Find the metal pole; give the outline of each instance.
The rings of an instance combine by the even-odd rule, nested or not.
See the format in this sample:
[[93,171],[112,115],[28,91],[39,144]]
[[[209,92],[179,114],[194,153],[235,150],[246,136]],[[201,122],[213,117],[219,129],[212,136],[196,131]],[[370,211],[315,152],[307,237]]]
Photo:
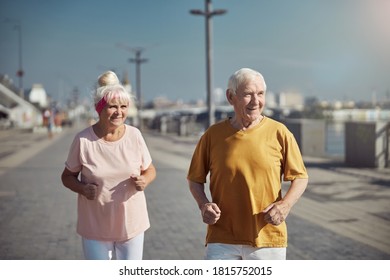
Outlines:
[[136,89],[137,99],[139,110],[142,110],[142,105],[141,88],[141,75],[140,66],[141,62],[140,60],[141,52],[137,50],[136,55],[135,61],[136,67]]
[[142,103],[141,84],[141,71],[140,67],[141,63],[141,58],[140,60],[141,53],[142,52],[138,51],[136,53],[136,87],[137,95],[138,109],[137,114],[139,127],[142,132],[143,128],[143,124],[141,115],[142,107]]
[[14,19],[6,19],[5,22],[13,22],[15,23],[14,28],[17,29],[18,33],[18,55],[19,67],[16,73],[16,74],[19,79],[19,95],[23,98],[24,98],[23,81],[24,72],[23,70],[22,51],[22,25],[20,20]]
[[194,15],[200,15],[205,16],[206,50],[206,80],[207,100],[208,116],[207,127],[211,126],[215,121],[215,114],[212,90],[213,89],[212,80],[213,80],[212,73],[212,58],[213,54],[212,47],[212,28],[211,17],[215,15],[221,15],[227,12],[224,10],[220,9],[212,11],[212,5],[211,0],[205,0],[205,11],[197,10],[190,10],[190,13]]
[[143,49],[136,49],[135,51],[134,49],[135,55],[135,59],[129,59],[129,62],[132,62],[136,64],[136,85],[137,105],[138,103],[137,110],[137,119],[139,127],[142,132],[143,128],[143,125],[141,113],[142,109],[142,103],[141,82],[141,64],[147,62],[147,59],[141,59],[141,54]]
[[18,26],[19,34],[19,69],[18,73],[19,77],[19,86],[22,91],[23,89],[23,74],[22,57],[22,36],[21,25],[20,22]]
[[212,27],[211,16],[210,12],[212,9],[212,5],[211,0],[205,0],[205,17],[206,23],[205,21],[206,33],[205,31],[206,37],[206,74],[207,96],[208,118],[208,127],[215,123],[214,108],[212,90],[212,79],[213,81],[212,72],[212,34]]

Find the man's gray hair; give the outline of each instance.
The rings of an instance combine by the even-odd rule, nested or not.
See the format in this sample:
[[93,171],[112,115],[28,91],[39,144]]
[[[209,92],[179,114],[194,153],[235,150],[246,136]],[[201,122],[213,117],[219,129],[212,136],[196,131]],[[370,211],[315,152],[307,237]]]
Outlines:
[[228,82],[228,86],[227,90],[232,93],[236,95],[236,91],[241,84],[251,80],[259,78],[263,81],[264,85],[264,91],[266,91],[266,84],[264,78],[261,73],[252,69],[248,68],[241,68],[232,75],[230,77]]

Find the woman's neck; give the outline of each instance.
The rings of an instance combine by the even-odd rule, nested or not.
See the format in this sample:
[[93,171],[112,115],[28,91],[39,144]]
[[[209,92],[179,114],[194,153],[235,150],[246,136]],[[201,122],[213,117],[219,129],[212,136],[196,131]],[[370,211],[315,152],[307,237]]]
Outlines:
[[123,124],[119,126],[109,127],[106,126],[100,122],[97,122],[97,123],[93,125],[93,129],[96,135],[100,138],[106,141],[111,142],[119,140],[124,134],[125,130],[125,125]]

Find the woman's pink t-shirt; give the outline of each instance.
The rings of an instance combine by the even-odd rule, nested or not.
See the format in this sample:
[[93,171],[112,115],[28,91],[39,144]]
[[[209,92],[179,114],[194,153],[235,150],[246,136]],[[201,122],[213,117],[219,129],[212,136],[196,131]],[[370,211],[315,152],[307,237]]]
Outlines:
[[141,171],[147,169],[152,161],[150,154],[140,131],[134,127],[126,125],[125,135],[116,142],[108,142],[98,138],[90,126],[77,134],[72,143],[65,166],[72,172],[81,172],[80,180],[84,183],[95,183],[98,187],[98,195],[96,200],[89,200],[82,195],[78,195],[78,213],[77,232],[84,238],[107,241],[121,241],[130,239],[147,230],[150,226],[145,196],[143,191],[137,191],[130,175],[140,175]]

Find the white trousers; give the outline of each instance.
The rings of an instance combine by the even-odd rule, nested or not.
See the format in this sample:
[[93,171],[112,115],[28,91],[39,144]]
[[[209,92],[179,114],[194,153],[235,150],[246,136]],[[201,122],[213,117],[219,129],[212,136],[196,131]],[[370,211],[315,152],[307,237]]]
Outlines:
[[125,241],[117,242],[104,241],[94,240],[83,238],[82,237],[82,241],[84,256],[86,260],[110,260],[114,259],[119,260],[142,260],[143,255],[144,233],[142,233],[131,239]]
[[257,248],[247,245],[221,244],[223,243],[209,243],[206,248],[205,259],[208,260],[286,260],[286,248]]

